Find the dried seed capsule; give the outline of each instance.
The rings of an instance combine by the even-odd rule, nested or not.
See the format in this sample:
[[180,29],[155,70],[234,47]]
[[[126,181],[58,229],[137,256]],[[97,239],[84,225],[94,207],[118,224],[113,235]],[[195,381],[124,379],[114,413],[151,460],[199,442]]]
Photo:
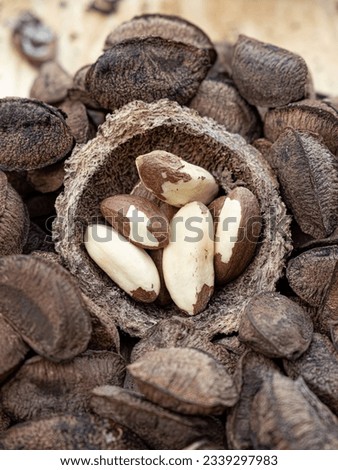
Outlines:
[[53,107],[36,100],[21,98],[5,98],[0,100],[0,168],[10,170],[28,170],[44,167],[64,158],[72,149],[74,142],[70,129],[66,124],[64,116],[62,112]]
[[86,108],[84,104],[79,100],[75,100],[67,99],[60,104],[59,107],[67,116],[66,119],[67,124],[71,130],[73,136],[77,144],[85,143],[89,140],[95,136],[96,132],[94,126],[88,117]]
[[85,105],[87,109],[88,108],[92,110],[100,110],[101,108],[100,104],[95,100],[91,97],[88,91],[85,86],[85,81],[86,75],[91,66],[91,64],[80,67],[81,68],[74,74],[72,87],[68,91],[68,98],[73,101],[79,101]]
[[26,242],[29,229],[29,218],[27,210],[23,203],[21,198],[17,192],[10,185],[4,172],[0,171],[0,256],[15,254],[21,253]]
[[262,134],[262,127],[260,118],[256,109],[248,104],[239,93],[231,80],[217,80],[205,79],[201,84],[196,94],[189,104],[189,107],[199,112],[201,116],[209,117],[221,124],[230,132],[242,135],[247,142],[251,142]]
[[227,407],[231,407],[237,402],[239,395],[236,384],[233,379],[227,372],[223,365],[217,361],[211,356],[197,349],[187,348],[169,348],[167,349],[160,349],[146,354],[135,362],[128,366],[128,370],[134,379],[141,393],[152,402],[176,412],[187,414],[205,415],[223,413]]
[[[138,179],[134,158],[157,149],[167,150],[177,155],[184,155],[189,163],[201,166],[213,174],[221,187],[229,187],[229,173],[232,183],[242,181],[256,196],[260,204],[262,220],[262,231],[258,248],[252,261],[243,274],[224,288],[215,291],[205,311],[193,317],[192,321],[209,339],[219,333],[230,334],[238,330],[240,315],[249,298],[259,291],[273,291],[285,265],[284,256],[291,250],[289,231],[290,218],[280,197],[276,181],[269,166],[256,149],[245,143],[243,137],[226,132],[223,127],[209,119],[202,118],[195,112],[165,99],[151,104],[138,101],[129,104],[114,115],[108,115],[97,136],[67,160],[65,191],[57,198],[56,205],[58,215],[53,224],[53,234],[56,244],[56,248],[64,263],[77,278],[83,292],[94,301],[111,312],[119,327],[133,336],[143,337],[148,329],[161,319],[180,314],[175,305],[160,308],[155,303],[145,305],[135,302],[111,281],[88,257],[83,242],[83,233],[94,218],[100,218],[99,202],[108,196],[130,192]],[[114,154],[114,165],[112,165],[112,154]]]
[[308,348],[312,338],[313,330],[313,325],[309,314],[299,306],[288,298],[276,293],[261,293],[253,297],[249,302],[246,307],[241,320],[239,328],[239,339],[250,346],[252,349],[269,357],[282,357],[290,359],[295,359],[302,355]]
[[68,89],[72,86],[73,80],[71,76],[64,70],[58,62],[50,61],[42,65],[39,70],[39,73],[32,85],[30,91],[30,98],[39,100],[49,104],[55,104],[63,101],[67,96]]
[[106,39],[104,47],[105,50],[110,48],[115,44],[127,39],[145,37],[159,37],[170,40],[177,41],[208,51],[212,64],[216,58],[216,53],[213,44],[207,35],[199,27],[180,17],[171,15],[155,14],[143,14],[121,24],[112,31]]
[[103,108],[113,110],[121,107],[131,101],[140,100],[147,102],[151,102],[166,98],[176,101],[181,104],[187,103],[196,93],[200,83],[204,79],[211,64],[208,51],[192,46],[158,37],[144,37],[125,40],[114,45],[98,58],[86,74],[86,87],[92,98],[100,103]]
[[250,350],[242,356],[239,363],[238,373],[241,377],[241,387],[239,399],[235,406],[230,409],[227,415],[226,428],[226,435],[229,448],[237,450],[248,450],[253,448],[252,435],[250,424],[250,414],[253,400],[267,376],[278,369],[273,361]]
[[190,416],[172,412],[150,402],[141,395],[137,393],[114,386],[102,386],[94,389],[91,404],[93,411],[100,416],[107,418],[111,417],[123,426],[126,426],[134,432],[152,449],[181,449],[197,439],[206,438],[217,445],[224,447],[223,439],[224,433],[221,422],[211,417],[205,416]]
[[338,259],[338,246],[325,246],[311,249],[302,253],[288,262],[286,274],[291,288],[299,297],[309,304],[313,306],[319,307],[325,304],[325,299],[328,288],[333,281]]
[[338,419],[308,388],[301,378],[294,381],[277,373],[267,376],[262,386],[254,398],[250,419],[254,448],[259,449],[286,450],[330,450],[337,449],[338,443]]
[[316,332],[308,349],[301,357],[294,361],[283,360],[284,367],[288,375],[294,380],[298,377],[302,377],[305,382],[312,392],[337,415],[338,411],[338,353],[328,338]]
[[100,224],[88,226],[85,237],[85,246],[89,255],[102,270],[119,286],[132,297],[136,300],[149,303],[154,301],[158,295],[160,287],[160,282],[158,273],[155,265],[149,255],[142,249],[134,245],[127,240],[110,227]]
[[54,59],[56,54],[57,40],[55,35],[48,26],[43,23],[40,19],[29,11],[25,11],[18,17],[14,26],[12,35],[13,43],[26,58],[30,62],[35,65],[39,65],[43,63]]
[[147,353],[163,348],[195,348],[205,352],[223,364],[227,364],[228,359],[228,355],[224,348],[212,343],[201,331],[196,329],[190,318],[186,318],[172,317],[173,318],[160,320],[156,325],[148,330],[146,334],[134,347],[131,354],[131,363],[140,359]]
[[175,207],[181,207],[190,202],[197,201],[207,204],[212,201],[219,191],[219,187],[214,178],[210,173],[203,168],[187,162],[173,154],[160,150],[156,150],[147,154],[138,156],[136,160],[136,164],[139,175],[142,182],[146,188],[154,193],[157,198]]
[[[169,245],[164,248],[163,255],[163,274],[166,286],[175,304],[182,310],[190,315],[198,314],[205,309],[214,290],[214,268],[213,263],[214,251],[212,219],[209,210],[201,202],[191,202],[180,209],[170,222],[170,238]],[[199,225],[194,227],[192,223]]]
[[51,263],[31,256],[21,255],[0,258],[0,311],[8,322],[15,328],[34,351],[47,358],[56,361],[70,359],[86,349],[91,333],[90,319],[82,307],[81,294],[69,273],[63,268],[55,263]]
[[14,371],[24,359],[29,350],[28,345],[23,341],[21,337],[5,319],[0,312],[0,383],[8,377],[10,373]]
[[43,358],[36,356],[28,360],[20,369],[11,380],[4,384],[1,390],[1,399],[3,410],[16,421],[25,421],[49,416],[57,414],[72,414],[77,415],[83,412],[89,411],[89,402],[92,388],[101,385],[123,385],[125,373],[125,361],[118,354],[108,351],[87,351],[72,360],[57,364],[51,362]]
[[282,134],[287,127],[295,129],[304,130],[315,133],[321,136],[324,143],[334,155],[338,153],[338,114],[335,109],[321,101],[317,100],[302,100],[302,101],[278,108],[269,110],[266,114],[264,121],[264,133],[266,138],[273,142]]
[[128,195],[118,195],[109,197],[103,200],[100,205],[100,209],[102,214],[115,230],[122,234],[125,238],[135,245],[145,249],[156,250],[165,247],[169,242],[169,224],[167,219],[155,203],[142,197],[126,194]]
[[224,285],[239,276],[246,268],[252,259],[256,248],[261,229],[261,217],[259,204],[255,195],[249,190],[243,187],[238,187],[233,190],[226,196],[218,198],[211,203],[209,208],[214,220],[215,246],[214,262],[215,272],[215,280],[217,284]]
[[82,294],[84,305],[91,318],[92,328],[92,333],[90,341],[88,345],[88,349],[97,350],[101,351],[106,350],[119,353],[120,351],[120,340],[119,333],[110,312],[94,303],[93,301],[84,294]]
[[93,415],[84,413],[79,416],[67,415],[55,416],[48,418],[25,422],[12,427],[5,432],[0,438],[0,449],[9,450],[119,450],[147,449],[146,445],[133,432],[110,419],[103,419]]
[[303,58],[298,55],[274,45],[256,40],[243,35],[240,35],[234,47],[232,62],[232,77],[240,93],[249,103],[259,106],[273,107],[280,106],[297,101],[310,95],[310,80],[308,68]]
[[27,171],[27,180],[31,185],[36,190],[42,193],[48,193],[56,191],[62,187],[65,173],[64,166],[64,161],[58,162],[43,168]]
[[315,329],[322,333],[329,334],[335,346],[338,350],[337,334],[338,316],[338,306],[336,297],[336,293],[338,284],[338,268],[337,264],[338,256],[338,248],[335,246],[323,246],[309,250],[301,254],[289,262],[287,270],[287,277],[290,285],[296,294],[302,299],[310,305],[318,308],[315,319]]
[[270,159],[280,182],[285,202],[292,212],[302,231],[316,238],[322,238],[328,236],[338,226],[338,163],[336,157],[320,141],[317,135],[304,131],[299,131],[289,128],[284,131],[272,146]]

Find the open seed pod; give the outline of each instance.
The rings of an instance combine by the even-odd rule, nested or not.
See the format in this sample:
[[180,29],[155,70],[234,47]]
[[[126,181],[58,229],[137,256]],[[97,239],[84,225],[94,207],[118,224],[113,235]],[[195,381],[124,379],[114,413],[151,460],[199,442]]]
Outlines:
[[77,278],[82,291],[99,305],[108,309],[121,328],[132,335],[143,336],[148,329],[162,318],[166,318],[179,313],[176,307],[170,307],[164,310],[153,304],[144,305],[131,300],[89,257],[84,246],[84,233],[89,223],[100,220],[100,202],[108,196],[130,192],[138,179],[135,162],[137,156],[159,149],[174,153],[189,162],[203,167],[211,172],[222,187],[230,170],[234,179],[245,183],[259,201],[263,225],[260,241],[252,262],[241,276],[221,289],[215,292],[210,301],[208,308],[192,318],[197,327],[210,337],[218,333],[228,333],[237,331],[241,312],[252,295],[263,290],[273,290],[284,264],[284,256],[290,248],[288,242],[290,221],[278,193],[277,184],[268,166],[258,151],[246,143],[242,137],[228,133],[224,128],[208,118],[202,118],[195,112],[168,100],[162,100],[150,104],[138,101],[130,103],[109,117],[100,128],[97,137],[89,142],[70,158],[66,164],[65,191],[56,201],[57,217],[54,223],[53,232],[57,251],[61,254],[64,263]]

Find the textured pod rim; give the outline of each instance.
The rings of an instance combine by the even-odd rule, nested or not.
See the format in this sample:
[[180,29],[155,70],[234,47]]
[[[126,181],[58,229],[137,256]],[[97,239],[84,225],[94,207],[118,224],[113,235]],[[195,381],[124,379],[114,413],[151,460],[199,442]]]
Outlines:
[[108,195],[130,192],[138,177],[134,161],[137,156],[159,148],[176,154],[189,162],[202,166],[212,173],[222,186],[227,187],[228,169],[237,180],[248,187],[256,196],[260,204],[263,224],[261,239],[253,260],[244,273],[235,280],[214,293],[207,309],[191,318],[197,328],[202,330],[210,338],[217,334],[229,334],[238,331],[239,321],[244,308],[252,296],[262,291],[274,290],[285,263],[285,257],[291,249],[290,240],[290,218],[286,213],[286,208],[279,195],[277,182],[270,168],[258,151],[247,143],[241,136],[227,132],[223,126],[208,118],[203,118],[195,111],[168,100],[160,100],[153,103],[137,101],[128,104],[108,117],[106,121],[100,128],[97,136],[72,155],[66,164],[65,189],[56,202],[57,217],[52,228],[57,251],[61,256],[64,264],[77,278],[83,292],[97,304],[107,310],[123,330],[134,336],[143,337],[148,329],[161,319],[176,315],[186,316],[175,307],[161,308],[156,305],[136,303],[107,277],[88,256],[84,248],[83,237],[87,225],[94,220],[100,220],[99,203]]

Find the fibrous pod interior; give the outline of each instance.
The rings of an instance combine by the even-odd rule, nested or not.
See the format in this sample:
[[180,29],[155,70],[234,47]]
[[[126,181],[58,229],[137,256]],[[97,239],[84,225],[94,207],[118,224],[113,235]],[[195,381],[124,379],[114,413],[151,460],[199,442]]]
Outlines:
[[89,224],[100,219],[100,201],[114,194],[129,193],[138,180],[135,162],[136,157],[159,148],[179,156],[189,162],[200,166],[211,172],[220,186],[227,184],[227,177],[231,171],[234,179],[242,180],[257,198],[261,210],[263,227],[259,244],[252,261],[243,274],[212,296],[207,309],[194,317],[194,324],[209,337],[220,332],[229,333],[237,330],[240,314],[251,296],[258,291],[273,289],[283,267],[285,255],[289,249],[288,241],[290,220],[279,196],[275,180],[271,175],[270,168],[254,148],[246,144],[243,138],[226,132],[223,127],[206,118],[202,118],[195,112],[166,99],[152,104],[141,102],[131,103],[108,118],[96,137],[71,157],[66,169],[65,190],[56,203],[58,213],[53,230],[57,250],[61,255],[65,264],[77,278],[83,292],[99,305],[108,307],[119,325],[132,335],[143,336],[149,327],[162,318],[167,318],[180,312],[173,306],[163,309],[153,304],[145,306],[135,302],[122,292],[89,257],[84,249],[83,234]]

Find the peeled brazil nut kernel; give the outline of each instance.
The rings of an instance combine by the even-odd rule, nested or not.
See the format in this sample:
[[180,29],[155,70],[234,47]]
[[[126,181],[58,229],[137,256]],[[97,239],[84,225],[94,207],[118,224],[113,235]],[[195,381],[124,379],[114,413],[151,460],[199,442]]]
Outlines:
[[151,191],[161,200],[175,207],[181,207],[190,202],[195,201],[199,201],[204,204],[208,204],[215,198],[219,191],[219,187],[215,179],[211,174],[203,168],[187,162],[173,154],[162,150],[156,150],[147,154],[137,157],[136,162],[137,169],[141,180],[146,188]]
[[255,195],[249,190],[243,187],[237,187],[226,196],[223,196],[215,200],[210,204],[209,208],[214,219],[215,229],[215,278],[217,284],[223,285],[239,276],[244,270],[250,262],[254,254],[261,229],[261,220],[259,204]]
[[21,198],[8,181],[6,174],[0,170],[0,256],[18,254],[22,253],[25,244],[27,240],[29,229],[29,219],[28,212]]
[[56,263],[49,262],[32,256],[22,255],[14,255],[0,258],[0,312],[6,320],[22,337],[27,344],[38,354],[52,361],[59,361],[71,359],[86,349],[91,335],[91,327],[90,318],[83,307],[80,292],[72,277],[66,270]]
[[214,250],[212,217],[206,206],[199,202],[191,202],[180,209],[172,219],[170,226],[170,238],[169,245],[163,250],[163,274],[166,286],[172,299],[179,308],[190,315],[195,315],[205,309],[214,289],[214,271],[213,262]]
[[69,127],[66,123],[64,114],[59,110],[42,102],[33,99],[17,98],[4,98],[0,100],[0,169],[9,170],[29,170],[44,167],[64,158],[72,149],[74,144],[74,140]]
[[157,298],[160,288],[160,281],[158,272],[154,263],[148,254],[142,249],[135,246],[112,228],[101,224],[88,226],[85,236],[85,246],[89,255],[95,262],[111,279],[134,299],[143,302],[152,302]]
[[167,219],[156,204],[145,198],[126,194],[127,195],[120,195],[112,196],[103,200],[100,205],[101,212],[107,221],[112,225],[114,229],[120,233],[132,243],[144,249],[160,249],[167,245],[169,241],[169,224]]

